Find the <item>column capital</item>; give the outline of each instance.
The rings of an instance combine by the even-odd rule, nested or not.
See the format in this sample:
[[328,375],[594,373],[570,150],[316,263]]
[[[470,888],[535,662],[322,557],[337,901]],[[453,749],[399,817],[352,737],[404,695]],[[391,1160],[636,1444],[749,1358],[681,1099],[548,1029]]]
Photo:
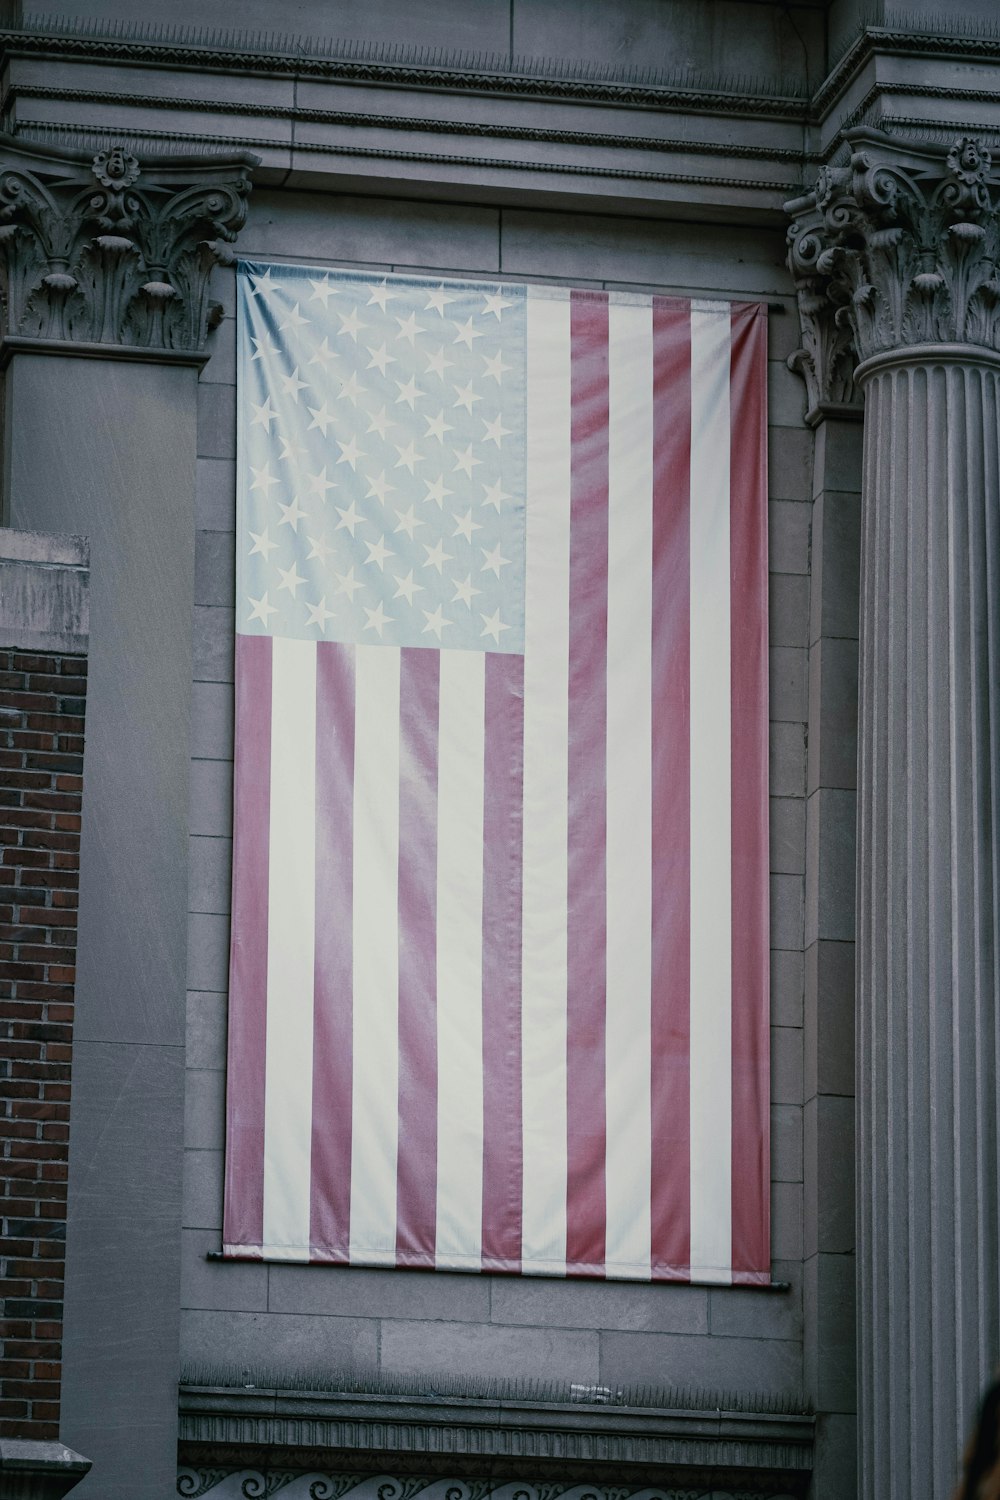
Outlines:
[[824,167],[813,190],[785,205],[793,221],[788,233],[788,263],[797,287],[804,346],[788,362],[805,377],[813,411],[829,403],[854,403],[854,366],[875,356],[917,345],[969,345],[1000,352],[1000,180],[985,144],[968,135],[949,146],[906,146],[876,131],[860,129],[845,133],[851,153],[848,167]]
[[220,321],[222,309],[209,298],[209,277],[214,264],[232,259],[231,245],[245,219],[251,171],[258,159],[247,152],[227,156],[185,155],[138,158],[126,144],[114,144],[97,153],[47,147],[0,134],[0,277],[5,311],[0,359],[20,349],[202,362],[207,334]]

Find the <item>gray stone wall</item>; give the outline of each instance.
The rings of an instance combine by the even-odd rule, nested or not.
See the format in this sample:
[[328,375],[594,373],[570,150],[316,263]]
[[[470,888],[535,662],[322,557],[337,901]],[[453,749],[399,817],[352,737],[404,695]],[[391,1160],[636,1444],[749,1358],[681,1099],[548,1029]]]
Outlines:
[[285,1265],[221,1264],[204,1258],[220,1244],[231,813],[235,458],[235,335],[232,272],[216,273],[227,313],[200,383],[191,786],[191,864],[182,1338],[182,1365],[189,1370],[248,1368],[287,1379],[349,1372],[411,1379],[422,1389],[468,1379],[723,1389],[766,1398],[802,1399],[804,873],[806,830],[806,744],[812,441],[801,421],[805,391],[783,362],[798,339],[780,232],[695,226],[575,215],[269,191],[255,194],[239,246],[243,255],[387,271],[407,270],[496,275],[596,286],[770,300],[771,754],[773,1255],[775,1277],[791,1284],[785,1293],[611,1283],[605,1284]]

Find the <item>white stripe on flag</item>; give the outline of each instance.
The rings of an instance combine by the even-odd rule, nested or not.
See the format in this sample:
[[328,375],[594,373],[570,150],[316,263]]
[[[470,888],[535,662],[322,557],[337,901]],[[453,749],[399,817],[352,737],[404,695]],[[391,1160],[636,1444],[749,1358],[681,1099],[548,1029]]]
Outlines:
[[312,642],[274,638],[271,719],[270,851],[268,913],[266,1057],[263,1190],[263,1255],[268,1258],[308,1259],[310,1236],[314,950],[316,649]]
[[569,565],[570,474],[570,301],[534,295],[529,287],[527,349],[526,535],[523,826],[522,1029],[525,1040],[522,1064],[523,1187],[522,1208],[522,1268],[565,1273],[567,1172],[567,953]]
[[369,1264],[395,1265],[396,1244],[398,1097],[398,907],[400,652],[394,647],[356,646],[353,883],[353,1078],[350,1255]]
[[690,682],[690,849],[690,976],[691,1280],[730,1282],[732,1249],[731,1088],[731,869],[730,500],[730,317],[716,305],[692,302],[691,319]]
[[436,1266],[475,1269],[481,1254],[482,1220],[483,1129],[482,935],[485,702],[485,652],[441,651],[439,711],[437,925],[437,1224]]
[[606,1268],[609,1276],[640,1277],[650,1275],[651,1068],[651,705],[653,360],[652,307],[611,303],[609,307],[609,495],[607,667],[607,843],[606,1184],[607,1213]]

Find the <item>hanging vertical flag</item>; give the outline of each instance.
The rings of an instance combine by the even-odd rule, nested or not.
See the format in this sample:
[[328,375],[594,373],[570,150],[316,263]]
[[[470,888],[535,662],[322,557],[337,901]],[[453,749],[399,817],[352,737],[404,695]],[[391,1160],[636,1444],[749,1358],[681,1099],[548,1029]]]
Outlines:
[[745,1283],[769,1280],[765,309],[761,306],[472,281],[447,281],[245,263],[240,266],[235,805],[224,1252],[232,1256],[538,1274]]

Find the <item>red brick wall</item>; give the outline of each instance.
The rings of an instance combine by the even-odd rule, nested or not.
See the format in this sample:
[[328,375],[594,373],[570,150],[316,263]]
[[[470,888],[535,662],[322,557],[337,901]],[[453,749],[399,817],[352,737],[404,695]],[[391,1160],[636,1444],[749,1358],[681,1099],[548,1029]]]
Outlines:
[[0,1215],[0,1436],[41,1439],[58,1437],[66,1198],[86,666],[86,657],[0,650]]

